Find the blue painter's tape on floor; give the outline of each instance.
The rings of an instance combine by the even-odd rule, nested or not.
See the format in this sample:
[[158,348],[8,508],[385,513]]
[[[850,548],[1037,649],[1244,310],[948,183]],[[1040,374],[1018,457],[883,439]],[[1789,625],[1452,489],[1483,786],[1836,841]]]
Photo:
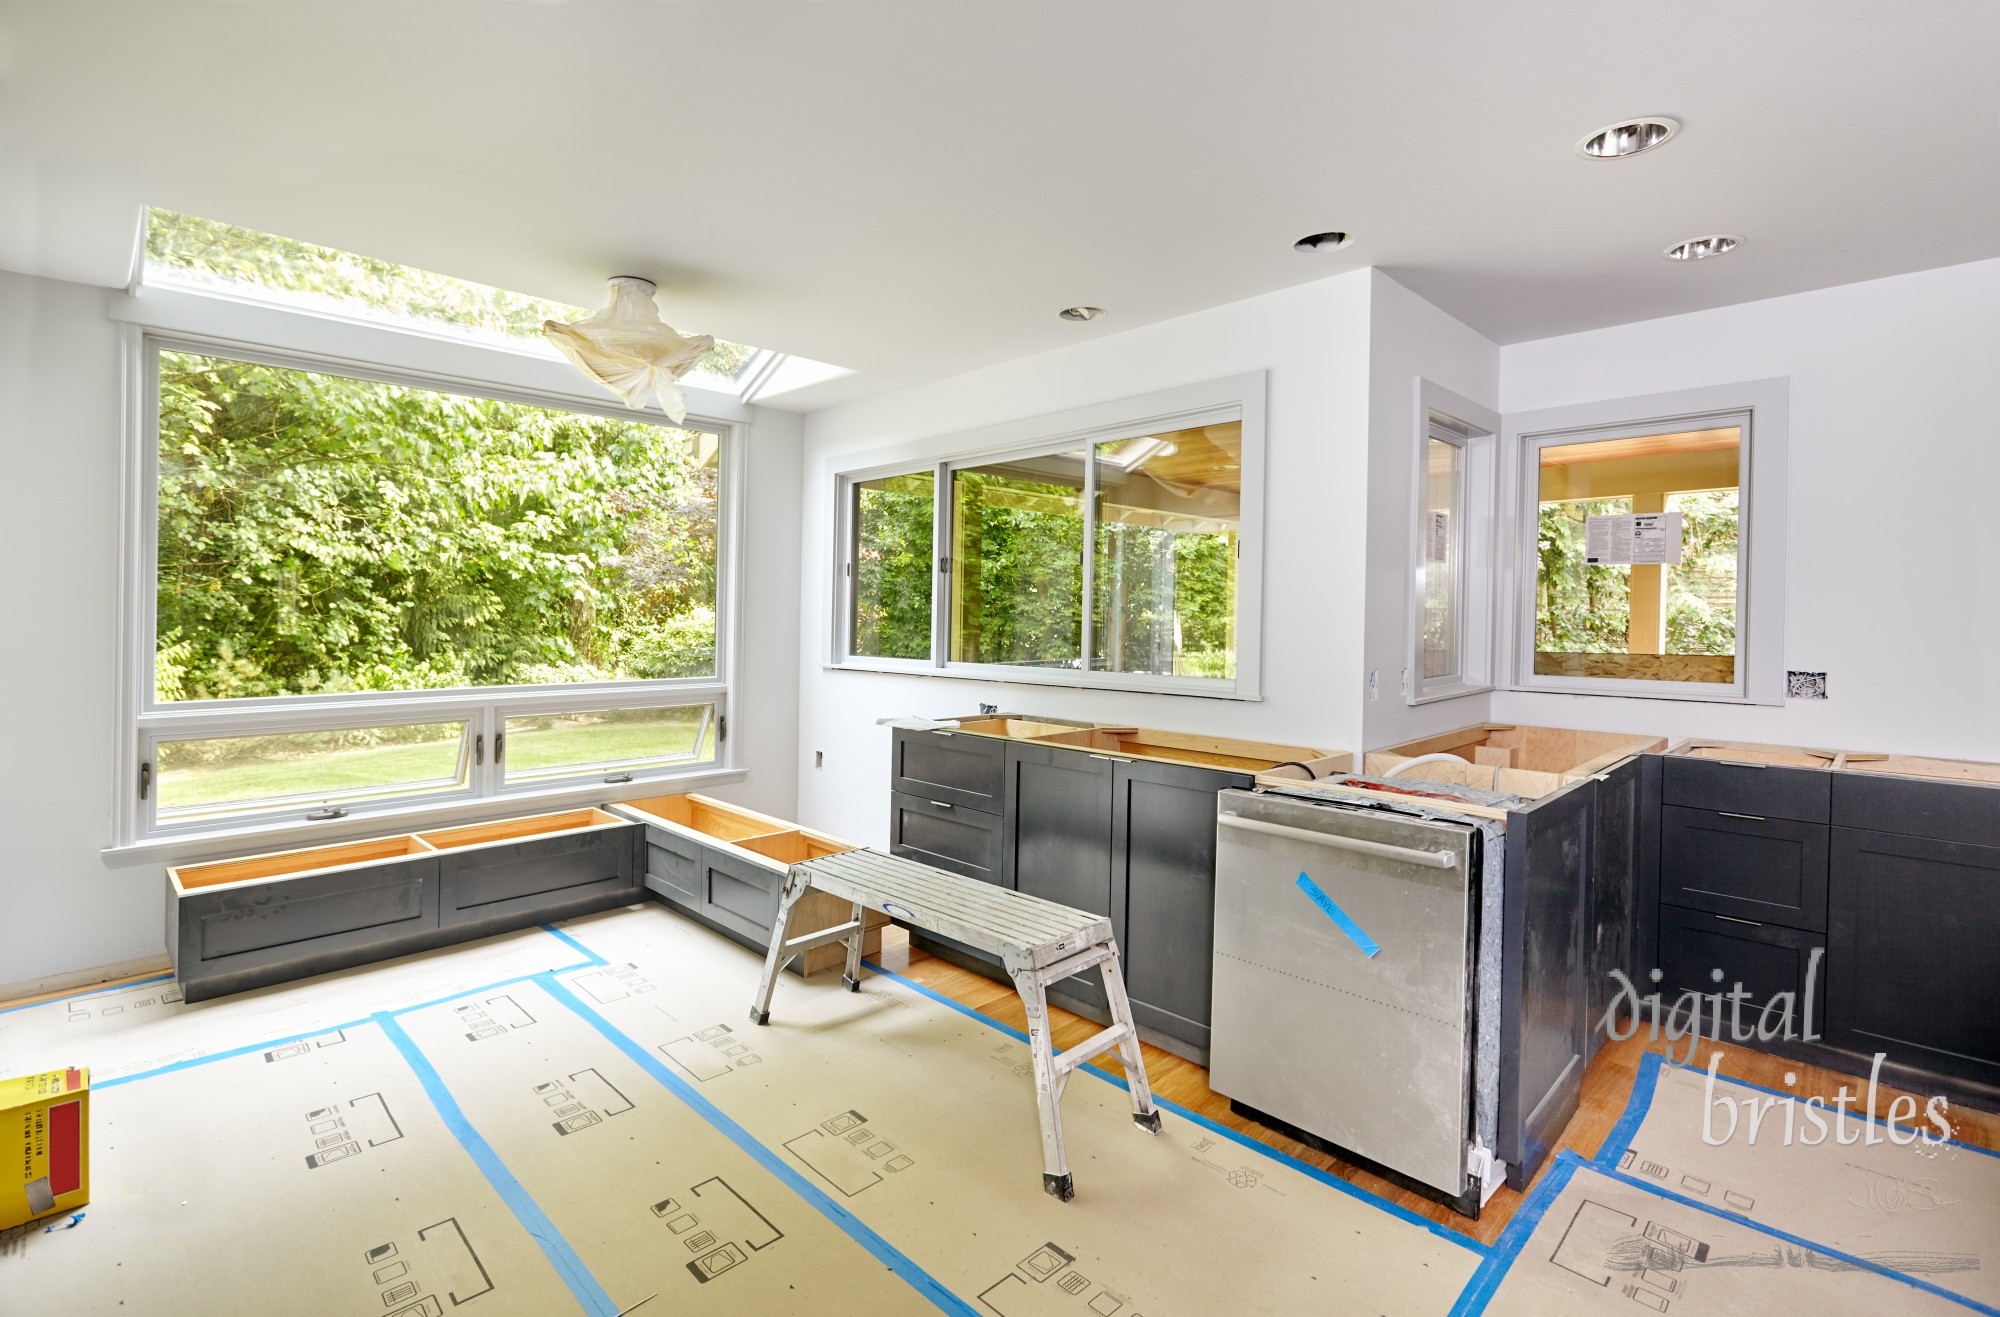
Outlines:
[[1373,958],[1381,949],[1350,916],[1305,873],[1301,872],[1295,885],[1369,958]]
[[[1154,1105],[1209,1132],[1295,1170],[1350,1197],[1484,1257],[1488,1250],[1482,1243],[1376,1195],[1371,1192],[1155,1094]],[[1029,1043],[1028,1036],[916,981],[887,970],[872,962],[864,962],[868,969],[1021,1042]],[[1128,1087],[1123,1079],[1088,1064],[1073,1072],[1086,1074],[1124,1090]]]
[[537,984],[617,1047],[628,1058],[875,1257],[941,1311],[963,1317],[980,1317],[977,1311],[840,1204],[836,1202],[658,1060],[548,973],[536,976]]
[[[603,966],[608,963],[604,957],[586,946],[569,933],[550,924],[539,926],[545,931],[562,941],[586,957],[587,965]],[[574,967],[565,967],[551,972],[567,972]]]
[[386,1012],[372,1017],[410,1065],[442,1119],[529,1235],[534,1239],[585,1312],[594,1317],[613,1317],[620,1310],[557,1228],[466,1117],[442,1079],[406,1031]]

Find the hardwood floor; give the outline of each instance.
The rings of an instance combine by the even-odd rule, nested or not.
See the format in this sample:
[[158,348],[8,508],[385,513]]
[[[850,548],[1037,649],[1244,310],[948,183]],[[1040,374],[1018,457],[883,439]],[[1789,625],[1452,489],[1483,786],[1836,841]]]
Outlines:
[[[1149,1083],[1157,1095],[1342,1178],[1403,1207],[1487,1244],[1495,1241],[1525,1196],[1502,1186],[1475,1221],[1287,1137],[1232,1114],[1227,1098],[1208,1088],[1207,1069],[1147,1044],[1144,1049]],[[1560,1146],[1584,1156],[1594,1155],[1624,1110],[1646,1051],[1667,1051],[1666,1043],[1650,1044],[1642,1033],[1602,1048],[1585,1073],[1580,1109],[1569,1125]],[[1025,1029],[1025,1010],[1012,987],[909,947],[900,929],[887,930],[880,964],[1015,1029]],[[1867,1080],[1736,1047],[1705,1044],[1697,1048],[1693,1063],[1706,1067],[1712,1051],[1720,1050],[1719,1074],[1807,1096],[1833,1097],[1842,1085],[1865,1092]],[[2000,1150],[2000,1116],[1954,1107],[1955,1138],[1982,1147]],[[1051,1007],[1053,1042],[1059,1050],[1086,1039],[1101,1026],[1060,1008]],[[1880,1110],[1903,1090],[1879,1089]],[[1114,1057],[1100,1064],[1108,1073],[1124,1074]],[[1797,1076],[1795,1085],[1783,1084],[1787,1073]],[[1684,1060],[1685,1042],[1672,1055]]]

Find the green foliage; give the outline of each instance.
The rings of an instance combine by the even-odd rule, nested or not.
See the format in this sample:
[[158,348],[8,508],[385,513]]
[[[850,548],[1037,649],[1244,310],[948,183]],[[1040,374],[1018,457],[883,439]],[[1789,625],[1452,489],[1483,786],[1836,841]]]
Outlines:
[[930,656],[933,573],[932,567],[935,477],[929,473],[868,482],[857,489],[855,570],[856,577],[853,649],[857,655],[924,659]]
[[229,698],[293,693],[421,689],[660,675],[639,665],[695,667],[701,614],[713,636],[716,473],[696,462],[697,436],[659,426],[185,354],[161,354],[156,672],[161,699]]
[[1046,666],[1080,666],[1083,520],[1079,487],[1029,481],[1014,476],[974,470],[955,473],[956,533],[960,540],[959,607],[954,621],[953,656],[958,661]]
[[[586,310],[364,256],[156,208],[148,213],[147,264],[196,280],[289,293],[328,309],[347,312],[372,311],[391,319],[432,326],[449,325],[481,335],[539,341],[545,320],[572,321],[589,314]],[[746,345],[719,340],[696,369],[732,380],[757,350]]]
[[[1630,567],[1589,566],[1584,563],[1585,518],[1631,512],[1630,498],[1543,504],[1537,529],[1538,575],[1536,646],[1543,653],[1624,653],[1628,643]],[[1683,559],[1666,571],[1667,653],[1681,655],[1727,655],[1735,653],[1736,573],[1739,538],[1738,493],[1728,490],[1674,495],[1672,507],[1683,513]]]

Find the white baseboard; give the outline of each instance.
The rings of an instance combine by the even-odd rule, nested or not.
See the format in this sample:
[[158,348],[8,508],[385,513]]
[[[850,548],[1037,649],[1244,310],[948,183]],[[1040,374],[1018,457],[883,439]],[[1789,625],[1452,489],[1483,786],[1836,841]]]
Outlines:
[[171,960],[164,956],[152,956],[133,960],[10,983],[0,984],[0,1002],[93,986],[117,979],[172,970]]

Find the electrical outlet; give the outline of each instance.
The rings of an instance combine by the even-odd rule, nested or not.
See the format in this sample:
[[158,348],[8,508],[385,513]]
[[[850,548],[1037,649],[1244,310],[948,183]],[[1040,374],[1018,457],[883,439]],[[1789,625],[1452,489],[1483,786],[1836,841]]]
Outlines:
[[1379,670],[1370,670],[1367,680],[1367,697],[1370,702],[1374,701],[1378,698],[1379,690]]

